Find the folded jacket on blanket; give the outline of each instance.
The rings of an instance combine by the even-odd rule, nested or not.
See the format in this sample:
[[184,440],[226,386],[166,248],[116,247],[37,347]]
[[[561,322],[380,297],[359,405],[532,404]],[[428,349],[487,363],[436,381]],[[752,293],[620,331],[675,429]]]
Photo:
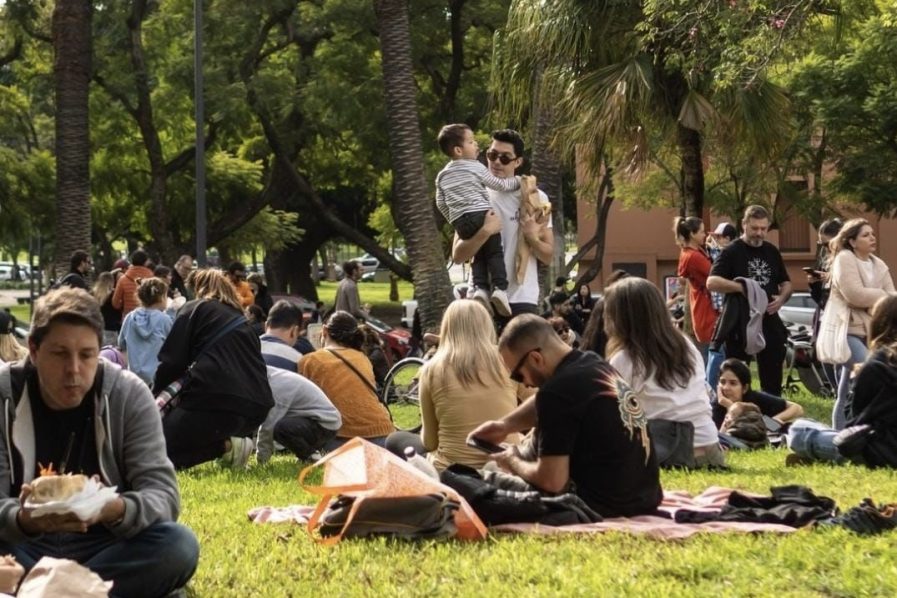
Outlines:
[[713,521],[776,523],[796,527],[802,527],[812,522],[828,518],[837,513],[836,503],[831,498],[816,496],[811,489],[798,485],[771,487],[771,497],[748,496],[736,491],[732,492],[726,504],[717,512],[700,512],[683,509],[676,512],[674,518],[677,523],[700,523]]
[[597,522],[602,520],[601,516],[593,510],[579,497],[572,493],[553,495],[544,494],[537,490],[527,491],[506,490],[487,482],[476,469],[458,464],[453,464],[441,473],[441,481],[464,497],[481,520],[488,526],[510,523],[536,523],[555,526]]

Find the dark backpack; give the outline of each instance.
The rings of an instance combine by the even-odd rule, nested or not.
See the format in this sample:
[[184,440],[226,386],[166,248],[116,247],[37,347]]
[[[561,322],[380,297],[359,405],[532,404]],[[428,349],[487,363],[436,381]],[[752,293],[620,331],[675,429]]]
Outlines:
[[[347,538],[354,538],[371,536],[384,536],[396,538],[411,539],[444,538],[453,536],[457,530],[454,521],[454,516],[459,507],[458,503],[449,499],[446,495],[440,493],[405,497],[373,497],[361,499],[345,496],[338,497],[325,511],[318,529],[322,537],[342,535]],[[353,517],[351,512],[354,504],[357,500],[361,501]]]
[[71,287],[71,281],[73,280],[73,276],[81,276],[74,272],[70,272],[62,278],[58,280],[50,286],[48,290],[55,290],[67,286]]

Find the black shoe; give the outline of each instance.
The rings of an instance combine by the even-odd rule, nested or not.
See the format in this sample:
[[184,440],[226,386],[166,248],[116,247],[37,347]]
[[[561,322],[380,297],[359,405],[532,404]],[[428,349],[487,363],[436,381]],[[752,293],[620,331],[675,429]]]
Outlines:
[[874,431],[870,425],[866,424],[862,424],[846,428],[840,431],[834,438],[833,442],[839,453],[846,458],[852,458],[861,456],[863,450],[867,444]]
[[844,527],[860,535],[874,535],[897,528],[897,505],[893,504],[883,505],[878,508],[870,498],[865,498],[859,505],[850,509],[842,515],[820,522],[824,525],[835,525]]

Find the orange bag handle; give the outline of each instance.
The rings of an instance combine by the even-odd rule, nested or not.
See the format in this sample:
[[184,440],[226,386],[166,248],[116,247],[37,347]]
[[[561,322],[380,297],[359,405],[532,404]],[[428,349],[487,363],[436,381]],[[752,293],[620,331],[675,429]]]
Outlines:
[[315,535],[314,531],[318,526],[320,519],[330,502],[332,495],[323,497],[308,521],[307,526],[308,534],[318,543],[326,546],[330,546],[334,545],[340,541],[344,535],[346,530],[353,520],[364,497],[356,497],[350,509],[345,522],[339,533],[333,536],[326,537]]
[[334,458],[362,444],[356,437],[346,442],[340,447],[329,453],[314,463],[302,469],[299,474],[298,481],[305,491],[325,497],[331,497],[335,494],[362,491],[370,489],[369,484],[352,484],[340,486],[315,486],[307,485],[303,482],[309,474],[314,470],[322,466]]

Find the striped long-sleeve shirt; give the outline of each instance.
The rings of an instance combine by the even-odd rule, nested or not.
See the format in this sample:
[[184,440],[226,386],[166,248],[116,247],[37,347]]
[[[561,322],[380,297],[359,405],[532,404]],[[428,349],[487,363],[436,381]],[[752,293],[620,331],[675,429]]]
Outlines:
[[486,190],[487,187],[493,190],[511,192],[520,188],[519,177],[501,178],[494,175],[478,161],[469,159],[451,160],[439,173],[436,178],[436,206],[449,222],[453,222],[464,214],[492,209]]

